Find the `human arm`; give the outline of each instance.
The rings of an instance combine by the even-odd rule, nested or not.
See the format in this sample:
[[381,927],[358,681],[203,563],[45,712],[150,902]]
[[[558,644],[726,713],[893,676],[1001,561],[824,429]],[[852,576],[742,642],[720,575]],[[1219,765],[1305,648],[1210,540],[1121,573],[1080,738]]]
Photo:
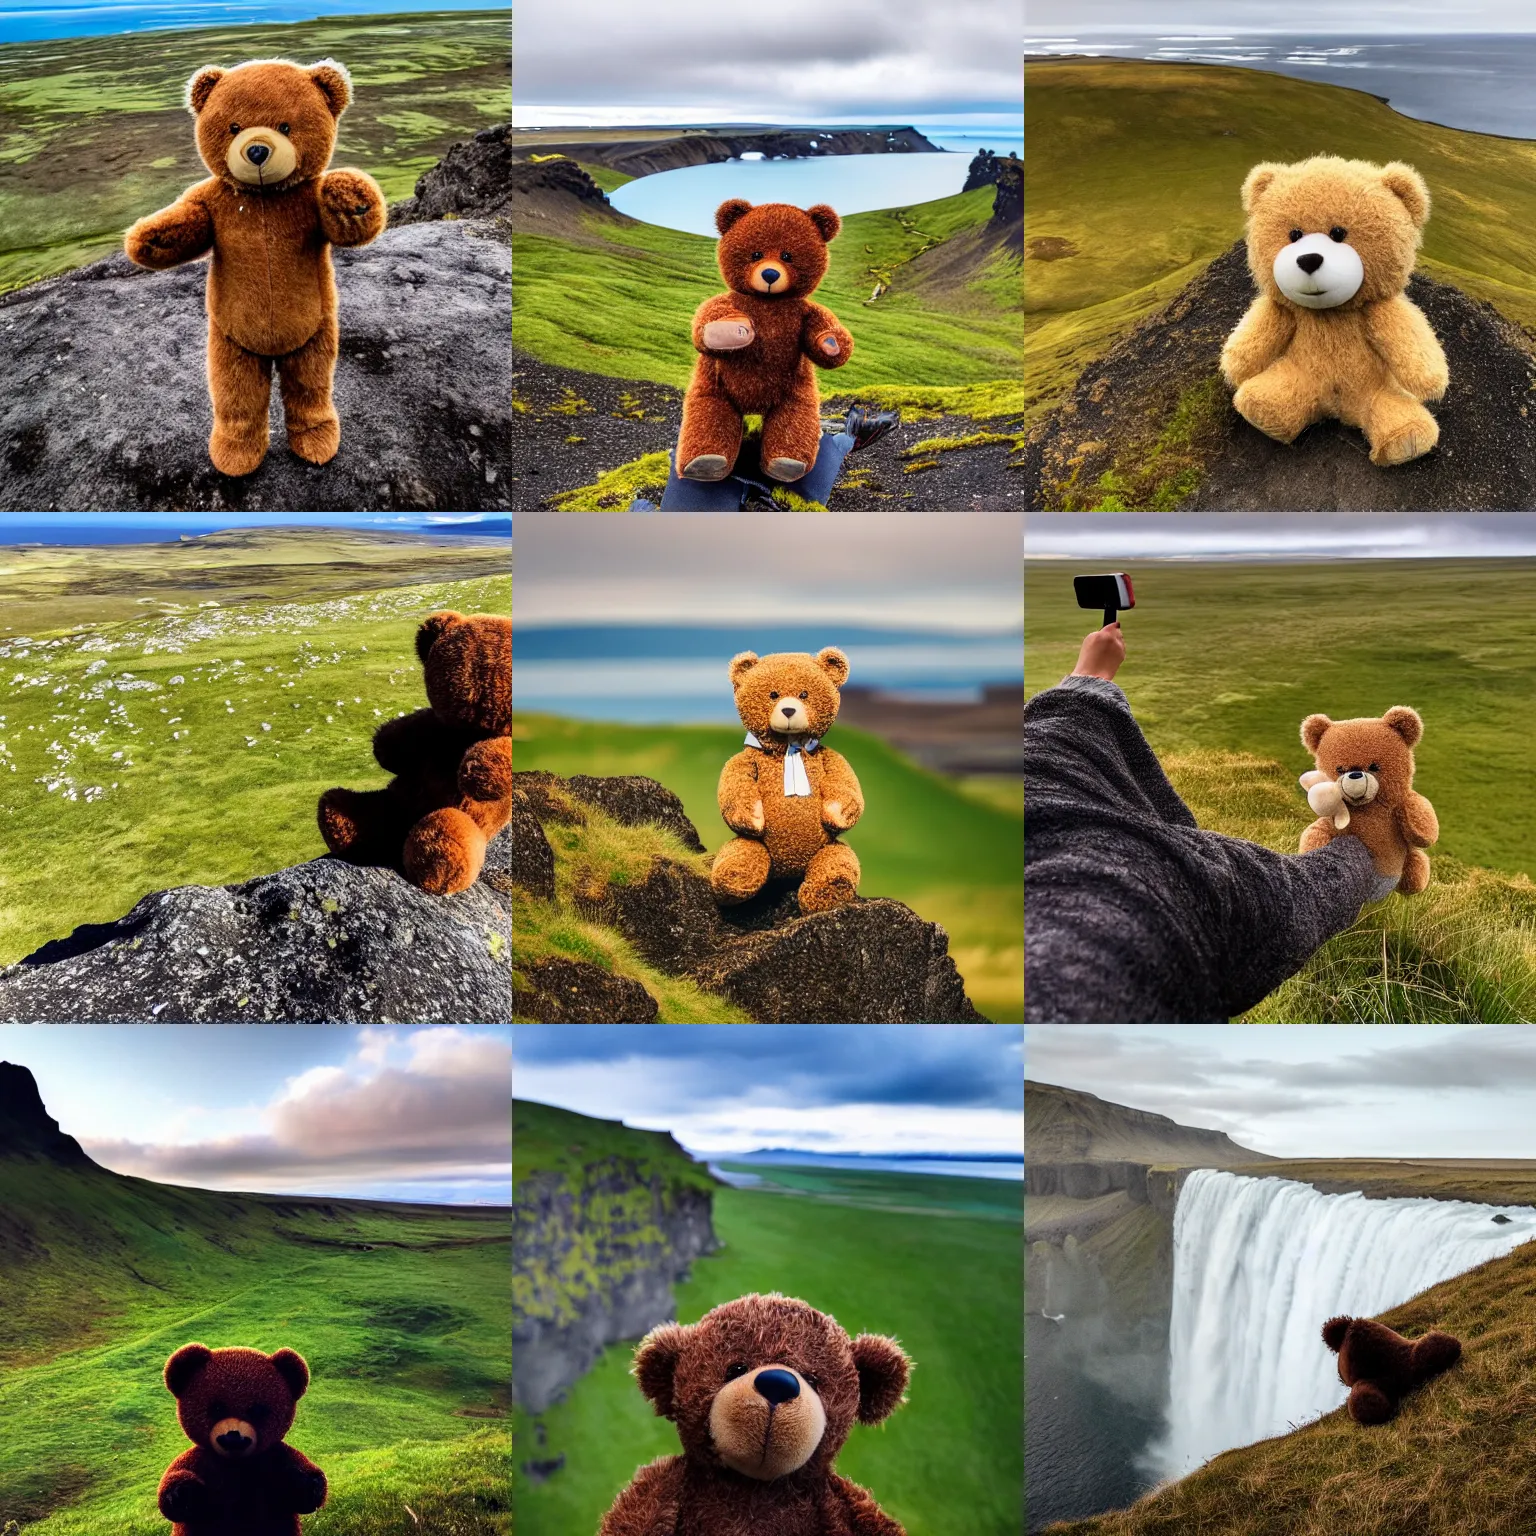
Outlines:
[[1117,620],[1085,636],[1072,676],[1095,677],[1112,683],[1125,658],[1126,650],[1122,630]]
[[850,764],[838,752],[822,747],[817,754],[822,758],[820,791],[822,803],[821,813],[823,824],[836,831],[846,831],[853,827],[863,814],[864,802],[859,782]]
[[350,169],[338,169],[324,174],[318,192],[318,206],[322,232],[327,240],[339,247],[355,247],[368,244],[381,233],[387,221],[387,210],[383,193],[375,181],[365,173]]
[[750,320],[742,314],[737,300],[730,293],[713,297],[700,305],[694,316],[692,335],[694,347],[702,353],[732,353],[750,346],[755,340],[755,330]]
[[726,825],[740,836],[759,837],[765,828],[764,808],[757,780],[756,764],[748,753],[742,752],[729,760],[722,771],[717,790],[717,802]]
[[639,1469],[631,1482],[619,1495],[603,1519],[597,1536],[675,1536],[683,1481],[683,1459],[677,1455],[659,1459]]
[[1448,386],[1448,367],[1443,350],[1424,313],[1404,295],[1398,293],[1391,298],[1367,305],[1364,314],[1366,333],[1371,345],[1403,388],[1420,400],[1440,400]]
[[1399,829],[1406,842],[1411,846],[1421,848],[1430,846],[1438,840],[1439,832],[1437,816],[1431,803],[1422,795],[1410,790],[1405,802],[1396,810],[1395,817]]
[[1291,312],[1266,295],[1259,295],[1252,303],[1242,319],[1228,337],[1222,349],[1220,364],[1222,375],[1229,387],[1234,389],[1263,371],[1280,358],[1289,345],[1295,330],[1295,320]]
[[494,737],[475,743],[465,754],[461,762],[458,777],[459,791],[469,799],[482,802],[495,802],[510,798],[512,783],[512,742],[510,737]]
[[285,1443],[277,1448],[272,1487],[283,1512],[302,1515],[315,1512],[323,1506],[328,1496],[327,1481],[322,1471],[299,1451]]
[[210,181],[193,185],[172,204],[135,222],[124,235],[124,251],[135,264],[154,270],[163,270],[202,256],[212,248],[214,241],[214,222],[204,195],[214,184]]
[[843,366],[852,356],[854,345],[852,336],[829,310],[815,303],[807,303],[801,329],[800,343],[802,352],[818,367],[835,368]]

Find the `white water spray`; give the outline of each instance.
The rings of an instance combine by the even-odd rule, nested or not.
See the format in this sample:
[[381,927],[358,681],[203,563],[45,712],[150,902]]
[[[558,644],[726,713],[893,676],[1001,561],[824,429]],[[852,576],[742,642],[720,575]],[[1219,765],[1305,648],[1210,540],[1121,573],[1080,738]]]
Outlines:
[[1366,1199],[1362,1194],[1325,1195],[1302,1183],[1197,1169],[1184,1182],[1175,1207],[1173,1296],[1170,1332],[1170,1402],[1166,1437],[1152,1450],[1162,1477],[1181,1477],[1221,1451],[1267,1438],[1343,1405],[1347,1392],[1338,1379],[1336,1358],[1321,1340],[1322,1323],[1334,1315],[1373,1316],[1536,1237],[1536,1210],[1431,1199]]

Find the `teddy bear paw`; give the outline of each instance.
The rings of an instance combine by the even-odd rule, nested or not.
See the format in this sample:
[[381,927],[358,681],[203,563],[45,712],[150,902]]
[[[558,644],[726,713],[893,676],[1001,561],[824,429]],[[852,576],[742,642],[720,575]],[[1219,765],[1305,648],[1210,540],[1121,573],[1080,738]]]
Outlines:
[[1373,445],[1370,455],[1371,462],[1379,466],[1393,466],[1409,462],[1429,452],[1438,441],[1438,428],[1433,419],[1426,416],[1423,422],[1409,422],[1389,433]]
[[780,482],[791,483],[800,480],[808,470],[805,461],[787,457],[776,457],[769,460],[764,467],[767,474]]
[[704,325],[702,334],[704,346],[709,350],[732,351],[744,348],[752,344],[755,339],[755,330],[750,321],[744,317],[734,317],[709,322]]
[[304,460],[317,465],[329,462],[339,450],[340,430],[338,418],[333,415],[327,419],[310,426],[288,432],[288,445],[291,451]]
[[681,477],[693,480],[713,482],[724,478],[730,473],[731,463],[725,456],[716,454],[701,454],[693,457],[680,471]]
[[268,449],[265,435],[255,440],[245,436],[236,436],[216,427],[210,437],[208,448],[210,460],[219,473],[234,479],[253,473],[262,463]]

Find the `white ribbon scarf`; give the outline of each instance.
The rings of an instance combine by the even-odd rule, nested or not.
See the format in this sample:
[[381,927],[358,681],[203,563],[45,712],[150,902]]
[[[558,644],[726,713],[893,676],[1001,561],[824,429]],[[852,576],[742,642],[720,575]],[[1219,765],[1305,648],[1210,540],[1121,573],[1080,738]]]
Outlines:
[[[820,738],[807,738],[803,745],[792,740],[788,744],[784,761],[783,776],[783,793],[785,797],[809,797],[812,792],[801,754],[814,753],[820,746]],[[767,751],[755,734],[749,731],[745,738],[745,744]]]

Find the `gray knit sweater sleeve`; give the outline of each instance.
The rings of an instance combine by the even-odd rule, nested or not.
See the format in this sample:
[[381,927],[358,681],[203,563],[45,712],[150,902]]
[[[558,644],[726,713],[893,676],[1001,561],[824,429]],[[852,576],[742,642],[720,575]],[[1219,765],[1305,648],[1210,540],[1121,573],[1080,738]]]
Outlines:
[[1071,677],[1031,698],[1025,709],[1025,922],[1026,1022],[1217,1022],[1244,1012],[1300,967],[1321,943],[1349,926],[1376,888],[1375,871],[1364,845],[1348,836],[1310,854],[1284,855],[1250,842],[1201,829],[1169,782],[1117,686],[1100,679]]

